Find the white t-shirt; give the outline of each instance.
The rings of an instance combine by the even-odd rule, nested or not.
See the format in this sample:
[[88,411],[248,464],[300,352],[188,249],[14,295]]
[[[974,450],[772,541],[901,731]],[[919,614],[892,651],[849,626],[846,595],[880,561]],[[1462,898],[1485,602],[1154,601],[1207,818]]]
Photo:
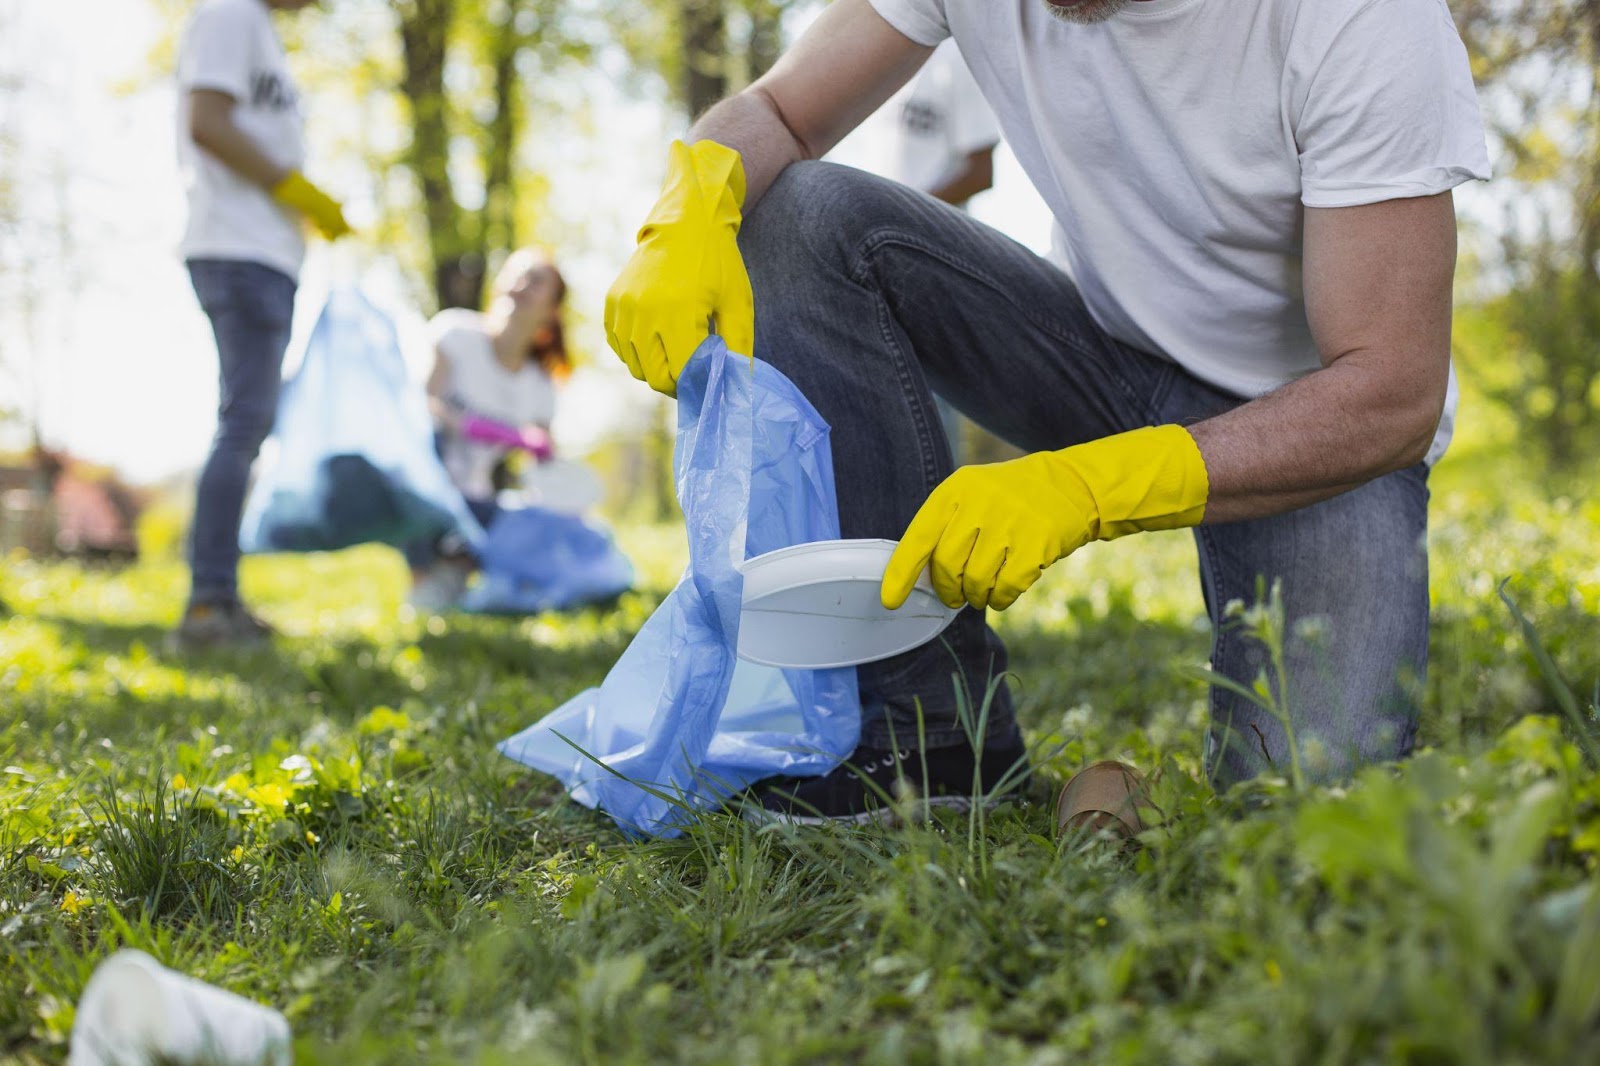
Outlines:
[[[1136,0],[1104,23],[1086,26],[1058,22],[1039,0],[871,0],[878,13],[910,39],[929,46],[952,36],[1000,121],[1005,138],[1056,217],[1055,260],[1074,277],[1096,322],[1116,339],[1171,359],[1208,383],[1243,396],[1258,396],[1322,365],[1306,317],[1301,279],[1304,207],[1339,207],[1434,194],[1491,174],[1484,135],[1465,51],[1443,0]],[[1454,414],[1448,409],[1429,459],[1447,444]]]
[[[483,315],[469,310],[451,309],[438,313],[429,324],[436,352],[449,368],[445,397],[468,412],[518,428],[530,424],[548,427],[555,416],[556,398],[554,382],[538,363],[530,361],[513,373],[496,356]],[[467,498],[482,500],[494,498],[493,471],[507,451],[505,447],[473,441],[447,434],[442,441],[443,463],[457,486]]]
[[972,152],[994,147],[1001,138],[996,120],[954,43],[947,41],[937,49],[917,76],[890,103],[897,126],[895,179],[921,191],[930,191]]
[[297,170],[304,164],[303,118],[283,50],[263,0],[204,0],[191,17],[180,43],[178,58],[179,108],[179,161],[189,201],[189,217],[180,248],[183,258],[216,258],[257,262],[297,278],[306,248],[301,221],[262,189],[195,144],[188,134],[190,90],[220,91],[234,97],[233,121],[276,165]]

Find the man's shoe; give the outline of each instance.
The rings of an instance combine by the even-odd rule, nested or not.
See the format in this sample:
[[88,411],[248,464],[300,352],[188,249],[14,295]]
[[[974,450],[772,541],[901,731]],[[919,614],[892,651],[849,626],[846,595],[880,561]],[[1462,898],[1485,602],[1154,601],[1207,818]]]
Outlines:
[[981,776],[973,749],[965,744],[920,752],[913,748],[890,750],[861,745],[830,774],[808,777],[777,777],[758,782],[746,792],[746,816],[804,826],[833,822],[862,824],[893,819],[895,813],[890,805],[902,797],[902,782],[917,798],[918,810],[936,807],[962,812],[970,809],[975,793],[989,806],[1020,787],[1027,775],[1027,755],[1019,731],[1007,737],[984,745]]
[[168,636],[168,648],[174,651],[193,651],[223,647],[243,647],[267,643],[275,634],[275,630],[237,601],[190,604],[177,628]]

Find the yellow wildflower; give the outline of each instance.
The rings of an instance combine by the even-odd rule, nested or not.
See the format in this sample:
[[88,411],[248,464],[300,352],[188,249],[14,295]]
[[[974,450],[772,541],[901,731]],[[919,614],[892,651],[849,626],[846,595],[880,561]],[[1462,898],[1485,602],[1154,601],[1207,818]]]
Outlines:
[[290,799],[292,794],[289,789],[275,782],[269,782],[264,784],[252,786],[245,793],[245,797],[256,806],[267,810],[280,811]]

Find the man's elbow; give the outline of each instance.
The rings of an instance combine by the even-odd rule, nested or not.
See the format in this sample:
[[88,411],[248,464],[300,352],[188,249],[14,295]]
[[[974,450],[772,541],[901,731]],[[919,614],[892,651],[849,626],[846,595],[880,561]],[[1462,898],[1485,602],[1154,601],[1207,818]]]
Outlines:
[[816,138],[801,128],[784,107],[776,95],[764,84],[758,81],[741,91],[740,95],[748,97],[756,106],[765,109],[792,141],[801,160],[813,160],[821,158],[823,152],[814,145]]
[[1405,433],[1400,439],[1396,457],[1391,461],[1392,469],[1405,469],[1423,461],[1431,449],[1444,413],[1448,392],[1448,372],[1443,381],[1423,391],[1409,404],[1401,423]]

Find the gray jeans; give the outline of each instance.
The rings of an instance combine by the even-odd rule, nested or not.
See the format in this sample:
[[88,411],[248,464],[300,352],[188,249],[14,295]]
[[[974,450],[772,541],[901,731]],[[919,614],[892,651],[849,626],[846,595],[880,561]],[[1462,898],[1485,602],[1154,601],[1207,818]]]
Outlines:
[[[850,168],[808,162],[789,167],[751,213],[739,239],[756,295],[757,353],[795,381],[830,424],[843,536],[898,539],[926,496],[953,468],[934,402],[936,392],[981,426],[1027,451],[1057,449],[1143,426],[1204,420],[1245,402],[1200,381],[1165,358],[1131,348],[1100,331],[1068,276],[1011,240],[932,198]],[[1200,579],[1215,630],[1212,667],[1249,687],[1265,663],[1263,648],[1221,617],[1230,600],[1255,601],[1259,577],[1281,581],[1288,615],[1288,704],[1309,772],[1328,779],[1364,763],[1403,757],[1414,743],[1419,683],[1427,655],[1426,468],[1420,465],[1383,477],[1323,503],[1266,519],[1198,528]],[[859,670],[864,709],[862,742],[879,746],[916,736],[917,704],[921,704],[930,747],[961,743],[955,692],[958,675],[976,696],[1008,669],[1004,646],[979,612],[968,609],[936,643]],[[1285,731],[1274,716],[1214,685],[1206,767],[1220,787],[1288,764]],[[992,708],[991,736],[1014,729],[1010,695],[1001,690]]]
[[219,402],[216,432],[198,482],[194,517],[190,537],[191,603],[222,603],[236,600],[240,523],[251,467],[274,422],[278,402],[282,362],[291,334],[296,282],[279,271],[257,263],[235,260],[193,259],[187,263],[195,293],[212,326],[219,356]]

